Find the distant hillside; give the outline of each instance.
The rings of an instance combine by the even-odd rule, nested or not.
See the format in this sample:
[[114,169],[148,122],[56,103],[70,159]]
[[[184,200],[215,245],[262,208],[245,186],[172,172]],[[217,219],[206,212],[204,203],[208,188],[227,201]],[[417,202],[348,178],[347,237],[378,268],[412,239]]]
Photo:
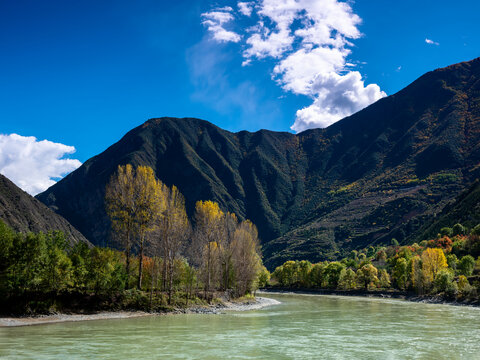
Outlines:
[[441,213],[430,219],[426,223],[420,230],[418,240],[420,240],[434,237],[439,233],[441,228],[446,227],[453,227],[456,223],[460,223],[468,228],[472,228],[480,223],[480,181],[477,180],[468,190],[464,192],[453,202],[446,205]]
[[443,207],[467,188],[480,173],[480,58],[430,72],[396,94],[380,100],[367,108],[324,129],[309,130],[296,135],[289,133],[267,131],[230,133],[202,120],[166,118],[152,119],[129,132],[119,141],[37,197],[66,218],[95,244],[104,244],[108,238],[109,226],[103,203],[105,185],[119,164],[147,165],[152,167],[160,179],[168,185],[176,184],[184,195],[190,214],[196,201],[210,199],[219,202],[222,207],[254,222],[258,226],[267,265],[271,268],[287,259],[309,259],[313,261],[335,258],[353,249],[375,244],[388,243],[393,236],[403,243],[415,238],[426,219],[442,211]]
[[12,182],[4,176],[0,174],[0,219],[15,230],[22,232],[47,232],[51,230],[59,230],[65,233],[68,239],[71,244],[81,241],[88,242],[84,236],[62,217],[50,209],[42,203],[19,188]]

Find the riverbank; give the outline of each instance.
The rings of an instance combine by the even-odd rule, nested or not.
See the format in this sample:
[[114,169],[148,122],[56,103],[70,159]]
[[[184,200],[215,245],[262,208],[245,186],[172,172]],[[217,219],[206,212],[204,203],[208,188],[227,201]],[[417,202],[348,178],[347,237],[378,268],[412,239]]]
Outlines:
[[357,289],[353,290],[341,290],[321,289],[299,288],[290,288],[276,287],[274,288],[269,288],[261,289],[260,293],[285,294],[292,293],[297,294],[320,295],[332,295],[345,296],[370,297],[388,299],[399,299],[419,303],[440,304],[444,304],[458,306],[465,306],[480,307],[480,300],[470,301],[460,301],[446,298],[440,295],[435,296],[427,295],[419,295],[413,292],[391,291],[380,290],[376,291],[369,291]]
[[0,317],[0,327],[9,327],[26,326],[66,322],[88,321],[93,320],[122,319],[150,316],[156,316],[174,314],[220,314],[226,311],[242,311],[257,310],[269,306],[280,304],[280,302],[274,299],[259,297],[251,299],[236,301],[224,301],[214,304],[202,306],[197,305],[184,309],[173,309],[172,311],[156,312],[130,311],[123,311],[101,312],[90,314],[57,314],[33,316],[21,317]]

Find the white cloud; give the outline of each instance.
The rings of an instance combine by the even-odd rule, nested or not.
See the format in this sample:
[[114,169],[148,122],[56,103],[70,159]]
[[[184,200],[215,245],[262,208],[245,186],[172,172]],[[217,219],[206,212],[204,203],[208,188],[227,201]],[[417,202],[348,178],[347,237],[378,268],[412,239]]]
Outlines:
[[427,38],[425,38],[425,43],[432,45],[437,45],[438,47],[439,43]]
[[248,17],[251,16],[253,9],[254,2],[238,2],[237,5],[240,13],[243,15]]
[[240,35],[232,31],[226,30],[224,26],[227,23],[231,22],[234,18],[232,14],[233,10],[231,7],[224,7],[222,8],[217,8],[212,11],[201,14],[203,19],[202,24],[211,32],[214,39],[220,42],[238,42],[242,39]]
[[298,132],[311,128],[320,127],[327,127],[335,122],[360,110],[378,100],[385,95],[376,84],[370,84],[365,87],[361,74],[357,71],[352,71],[343,76],[332,72],[321,74],[316,78],[312,85],[314,92],[316,96],[312,105],[297,111],[296,116],[296,120],[291,129]]
[[[274,59],[275,63],[271,77],[286,91],[307,96],[313,100],[312,105],[297,111],[296,119],[291,128],[296,131],[302,131],[308,128],[328,126],[336,121],[357,111],[386,95],[376,84],[365,85],[360,73],[354,70],[355,65],[347,61],[353,41],[362,35],[358,28],[362,20],[353,11],[349,3],[336,0],[258,0],[247,3],[241,2],[237,4],[240,13],[259,20],[244,29],[243,56],[243,66],[251,64],[255,60],[269,58]],[[227,11],[228,21],[233,20],[233,10]],[[218,8],[211,12],[219,12]]]
[[65,154],[71,154],[75,152],[75,147],[57,143],[46,140],[38,141],[34,136],[27,137],[14,134],[0,134],[0,173],[7,177],[18,186],[29,193],[35,195],[45,190],[56,182],[54,179],[60,178],[81,166],[81,162],[75,159],[64,159]]

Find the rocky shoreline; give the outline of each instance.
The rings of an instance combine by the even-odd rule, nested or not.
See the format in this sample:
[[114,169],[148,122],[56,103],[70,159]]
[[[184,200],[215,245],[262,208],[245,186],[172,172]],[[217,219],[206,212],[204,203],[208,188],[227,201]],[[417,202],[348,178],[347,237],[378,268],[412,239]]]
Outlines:
[[154,313],[139,311],[126,311],[104,312],[89,314],[59,314],[43,315],[31,317],[6,317],[0,318],[0,327],[11,327],[37,325],[54,323],[114,319],[123,319],[139,317],[175,314],[221,314],[230,311],[242,311],[257,310],[265,307],[279,304],[280,302],[274,299],[259,297],[254,299],[240,302],[232,301],[226,301],[216,304],[205,306],[194,306],[184,309],[176,309],[172,312]]

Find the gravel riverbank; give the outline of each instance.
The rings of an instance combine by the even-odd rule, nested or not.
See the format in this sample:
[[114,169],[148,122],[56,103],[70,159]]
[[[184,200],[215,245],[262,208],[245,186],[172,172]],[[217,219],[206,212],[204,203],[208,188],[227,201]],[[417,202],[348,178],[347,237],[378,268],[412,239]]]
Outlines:
[[7,327],[24,326],[44,324],[64,322],[70,322],[94,320],[117,319],[123,319],[137,317],[151,316],[171,314],[220,314],[229,311],[242,311],[257,310],[267,306],[275,305],[281,303],[276,300],[268,298],[257,297],[253,300],[249,300],[244,302],[225,302],[208,306],[196,306],[185,309],[178,309],[170,313],[152,313],[137,311],[102,312],[93,314],[60,314],[44,315],[32,317],[8,317],[0,318],[0,327]]

